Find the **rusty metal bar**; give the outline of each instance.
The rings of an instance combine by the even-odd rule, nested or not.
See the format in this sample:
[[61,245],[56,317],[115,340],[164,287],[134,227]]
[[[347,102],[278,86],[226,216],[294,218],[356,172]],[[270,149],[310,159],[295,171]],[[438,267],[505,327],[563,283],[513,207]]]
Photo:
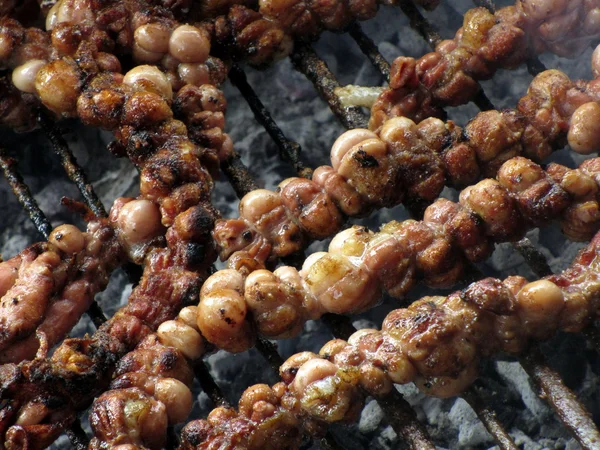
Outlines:
[[411,449],[416,450],[436,450],[437,447],[433,444],[424,426],[418,419],[415,412],[412,407],[394,387],[391,392],[383,396],[375,397],[384,411],[386,420],[395,431],[401,436]]
[[273,371],[279,376],[279,370],[284,361],[277,351],[277,344],[263,338],[259,338],[257,341],[255,346],[257,349],[269,364]]
[[247,167],[242,162],[240,156],[236,151],[234,155],[225,161],[221,162],[221,168],[228,178],[238,197],[241,198],[246,194],[251,191],[259,188],[255,182]]
[[545,257],[532,243],[529,239],[526,237],[517,242],[513,243],[514,248],[522,255],[526,262],[538,277],[544,277],[552,274],[552,272]]
[[365,34],[358,22],[354,22],[348,29],[349,34],[355,41],[361,50],[370,61],[375,68],[377,68],[387,82],[389,82],[390,74],[390,64],[379,51],[377,46],[370,37]]
[[109,319],[106,316],[99,304],[94,300],[86,313],[87,313],[96,327],[98,328]]
[[40,111],[37,116],[38,122],[48,137],[56,154],[61,158],[61,162],[68,176],[78,188],[82,195],[87,205],[97,217],[107,217],[107,213],[102,203],[87,178],[86,174],[78,164],[76,159],[55,123],[50,119],[46,112]]
[[202,359],[198,359],[193,364],[194,373],[204,391],[212,402],[217,406],[229,406],[229,404],[220,388],[213,379],[206,364]]
[[443,40],[437,31],[425,18],[411,0],[400,0],[397,4],[410,21],[410,26],[418,32],[427,42],[432,49],[433,49]]
[[496,7],[494,2],[492,1],[494,0],[473,0],[473,3],[477,6],[483,7],[487,9],[492,13],[496,12]]
[[480,420],[494,439],[501,450],[519,450],[519,447],[515,443],[499,420],[495,412],[484,403],[473,386],[463,393],[461,397],[468,403],[475,412]]
[[89,443],[89,438],[83,429],[79,420],[80,419],[76,419],[66,431],[66,433],[71,443],[72,447],[76,450],[87,450]]
[[40,234],[47,240],[53,228],[51,224],[35,200],[29,188],[16,168],[17,164],[16,160],[7,155],[5,150],[0,147],[0,166],[2,169],[5,177],[18,201],[27,212],[31,220]]
[[368,124],[368,117],[357,107],[343,107],[338,97],[334,92],[335,88],[340,86],[335,77],[326,64],[315,52],[310,45],[301,42],[297,42],[294,51],[290,57],[295,69],[304,74],[313,84],[321,96],[328,104],[333,113],[337,116],[345,127],[349,129],[356,128],[366,128]]
[[589,413],[579,401],[574,393],[566,386],[557,372],[548,367],[540,350],[536,345],[526,354],[520,358],[520,362],[539,390],[540,396],[546,400],[554,410],[562,422],[584,450],[597,450],[600,446],[600,434]]
[[278,147],[281,155],[283,159],[291,164],[296,172],[302,177],[309,178],[312,176],[312,170],[303,163],[300,158],[301,147],[298,143],[287,138],[274,120],[269,112],[248,82],[246,75],[243,70],[239,66],[234,64],[231,68],[229,74],[229,78],[240,92],[248,104],[256,119],[263,127]]
[[535,76],[544,71],[547,70],[544,64],[540,61],[538,57],[530,57],[526,62],[527,69],[530,75]]

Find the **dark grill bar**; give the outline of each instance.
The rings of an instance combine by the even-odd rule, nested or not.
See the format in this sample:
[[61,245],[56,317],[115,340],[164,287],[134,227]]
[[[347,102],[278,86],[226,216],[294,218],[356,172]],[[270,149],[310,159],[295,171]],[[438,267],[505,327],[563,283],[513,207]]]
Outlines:
[[107,217],[107,212],[99,199],[82,168],[78,165],[76,160],[68,145],[62,136],[57,126],[52,121],[45,112],[41,111],[38,115],[38,122],[48,137],[56,154],[61,158],[61,162],[68,176],[78,188],[91,211],[98,217]]
[[233,65],[229,73],[229,79],[238,89],[250,107],[257,121],[266,131],[279,148],[282,158],[293,166],[294,169],[301,177],[310,178],[312,174],[311,170],[305,166],[300,157],[301,149],[299,144],[287,138],[272,118],[269,111],[265,107],[248,82],[245,74],[239,66]]
[[518,450],[518,447],[508,433],[498,418],[495,411],[486,406],[478,394],[475,387],[472,387],[463,393],[462,398],[468,402],[488,431],[497,443],[501,450]]
[[520,362],[535,382],[542,396],[552,407],[562,422],[585,450],[593,450],[600,448],[600,434],[589,413],[570,389],[565,386],[559,374],[547,366],[539,348],[534,347],[524,356],[520,358]]
[[537,276],[544,277],[552,274],[552,272],[545,257],[533,244],[528,238],[524,238],[513,244],[515,249],[522,255],[526,262],[532,269]]
[[81,426],[79,420],[76,420],[66,432],[71,444],[75,450],[84,450],[88,448],[89,443],[89,439],[87,435]]
[[46,240],[52,230],[52,226],[42,211],[39,207],[30,190],[17,170],[17,162],[14,158],[9,157],[4,149],[0,148],[0,166],[2,169],[5,177],[18,201],[27,212],[31,220],[38,231]]
[[381,73],[385,80],[389,82],[390,72],[390,64],[379,51],[376,44],[362,31],[362,28],[358,22],[354,22],[350,27],[348,31],[350,36],[354,39],[361,50],[370,61],[379,71]]
[[340,86],[335,77],[326,64],[315,52],[310,45],[303,43],[297,43],[294,51],[290,57],[295,68],[306,76],[313,84],[321,96],[328,104],[330,108],[346,128],[366,128],[368,121],[366,116],[358,107],[343,107],[334,90]]

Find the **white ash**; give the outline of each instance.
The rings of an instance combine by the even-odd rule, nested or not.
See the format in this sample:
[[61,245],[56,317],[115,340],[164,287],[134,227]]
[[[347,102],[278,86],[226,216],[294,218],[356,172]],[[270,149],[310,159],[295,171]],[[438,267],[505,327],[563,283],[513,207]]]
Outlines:
[[[263,72],[247,69],[249,81],[286,135],[302,144],[304,160],[315,166],[329,162],[328,151],[337,136],[344,130],[304,76],[294,71],[289,61],[283,61]],[[493,407],[518,445],[527,450],[579,448],[544,401],[539,399],[522,368],[514,360],[484,361],[479,386],[484,400]],[[18,137],[6,132],[2,143],[19,161],[19,168],[54,227],[65,221],[83,223],[59,205],[61,195],[81,199],[73,184],[69,182],[40,132]],[[413,406],[439,448],[458,449],[495,449],[493,441],[465,401],[427,398],[411,385],[397,388]],[[75,122],[65,122],[71,147],[92,180],[105,205],[110,205],[116,196],[137,194],[138,173],[126,160],[113,158],[104,147],[111,139],[108,134],[80,127]],[[225,85],[229,107],[227,117],[228,129],[241,155],[262,186],[273,188],[284,178],[294,175],[291,168],[279,158],[277,147],[259,125],[235,88]],[[600,360],[597,353],[588,349],[583,337],[562,335],[543,346],[551,365],[557,369],[593,413],[597,423],[600,418]],[[234,404],[247,385],[262,382],[274,383],[278,379],[256,350],[237,355],[220,352],[207,358],[212,373],[229,400]],[[342,83],[372,86],[382,85],[382,79],[348,36],[327,34],[314,46]],[[420,56],[430,50],[417,33],[408,28],[408,21],[397,8],[385,7],[376,19],[363,24],[363,28],[379,45],[380,51],[390,61],[397,55]],[[333,425],[332,432],[343,447],[350,449],[397,449],[403,445],[385,421],[385,415],[375,401],[369,401],[356,425]],[[7,259],[40,237],[4,183],[0,183],[2,254]],[[499,71],[492,80],[482,83],[488,96],[498,108],[513,107],[532,78],[522,66],[516,71]],[[582,245],[565,241],[558,227],[554,225],[541,231],[535,230],[527,235],[546,256],[555,272],[567,266]],[[488,275],[499,276],[518,273],[534,279],[533,273],[509,244],[500,245],[490,261],[480,266]],[[280,352],[284,358],[298,351],[307,350],[317,351],[331,336],[327,328],[319,321],[308,323],[302,336],[279,342]],[[123,271],[117,271],[106,291],[97,296],[106,313],[111,314],[126,301],[131,288]],[[447,3],[452,3],[461,14],[473,5],[465,0],[450,0],[428,16],[442,31],[442,37],[450,37],[460,25],[448,11]],[[575,78],[590,78],[590,52],[575,62],[544,55],[541,60],[549,67],[559,68]],[[216,185],[214,201],[225,217],[235,216],[238,202],[229,184],[222,179]],[[387,298],[380,307],[356,319],[355,325],[360,328],[378,326],[387,312],[398,306],[398,302]],[[359,222],[375,228],[383,222],[408,217],[402,208],[393,208]],[[471,105],[449,109],[450,117],[462,125],[478,111]],[[193,413],[194,417],[205,416],[212,405],[197,385],[198,398]],[[552,159],[573,167],[583,159],[566,150],[553,155]],[[72,333],[78,336],[92,329],[85,317]],[[418,289],[408,300],[433,292],[427,289]],[[68,440],[62,437],[55,448],[69,448]],[[310,252],[324,247],[324,242],[311,245]],[[446,190],[444,196],[456,199],[456,192]],[[305,448],[319,448],[315,443]]]

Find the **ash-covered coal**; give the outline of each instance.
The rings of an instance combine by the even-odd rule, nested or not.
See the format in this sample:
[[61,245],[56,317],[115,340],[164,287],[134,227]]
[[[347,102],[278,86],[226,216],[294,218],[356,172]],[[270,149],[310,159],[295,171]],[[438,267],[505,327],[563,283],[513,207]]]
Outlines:
[[[286,135],[302,144],[302,158],[312,167],[328,162],[330,147],[343,128],[303,75],[294,71],[287,59],[262,72],[247,69],[248,79]],[[494,408],[518,445],[527,450],[579,448],[544,401],[538,397],[522,368],[513,360],[485,361],[477,387],[483,399]],[[61,196],[81,198],[75,187],[66,177],[43,135],[38,132],[25,136],[6,135],[3,144],[19,161],[19,169],[53,225],[80,220],[60,206]],[[466,449],[494,449],[494,442],[465,400],[441,400],[426,397],[411,385],[398,388],[413,406],[439,448]],[[227,128],[243,160],[264,187],[273,188],[284,178],[294,175],[290,167],[280,159],[276,145],[254,120],[250,110],[237,90],[229,84],[224,87],[228,101]],[[137,172],[128,161],[114,158],[105,148],[111,136],[95,130],[84,129],[73,122],[65,122],[71,147],[107,207],[118,196],[137,194]],[[543,346],[549,361],[600,422],[600,359],[581,336],[560,335]],[[242,391],[250,384],[276,381],[276,376],[256,350],[237,355],[220,352],[208,358],[212,374],[231,402],[236,403]],[[370,64],[349,36],[326,33],[314,47],[343,84],[382,85],[382,77]],[[398,55],[419,56],[429,51],[427,44],[409,25],[408,21],[398,8],[383,7],[376,19],[362,24],[364,31],[378,43],[380,51],[390,61]],[[370,401],[357,424],[333,426],[332,431],[339,443],[346,449],[394,449],[402,446],[376,402]],[[2,254],[7,259],[40,237],[3,181],[0,187]],[[500,71],[489,81],[482,83],[487,95],[497,108],[513,107],[532,79],[524,66],[514,71]],[[582,245],[567,242],[556,225],[529,233],[529,238],[549,259],[552,269],[556,271],[567,266]],[[480,267],[486,274],[499,276],[519,273],[531,279],[536,278],[518,253],[507,243],[498,247],[490,261]],[[301,337],[279,342],[279,348],[283,357],[305,350],[317,351],[332,336],[321,322],[308,322]],[[450,37],[460,25],[460,17],[449,12],[448,2],[461,14],[473,5],[468,0],[449,0],[427,16],[440,30],[443,37]],[[117,270],[107,290],[97,297],[101,305],[109,315],[126,301],[131,288],[122,272]],[[542,60],[547,67],[559,68],[573,78],[590,78],[590,52],[575,61],[543,56]],[[236,216],[237,198],[228,183],[223,179],[215,185],[214,202],[226,218]],[[399,304],[388,298],[380,307],[355,319],[357,328],[378,327],[387,313]],[[402,208],[382,211],[360,222],[374,228],[386,221],[408,217]],[[450,118],[463,125],[477,113],[476,106],[470,105],[448,109]],[[205,415],[213,406],[197,385],[198,399],[193,412],[194,417]],[[567,149],[552,156],[552,160],[574,167],[582,160]],[[78,335],[93,330],[85,317],[72,334]],[[420,289],[407,300],[413,300],[432,291]],[[68,440],[62,437],[55,448],[70,448]],[[324,248],[326,241],[312,245],[309,252]],[[447,189],[445,195],[455,198],[457,193]]]

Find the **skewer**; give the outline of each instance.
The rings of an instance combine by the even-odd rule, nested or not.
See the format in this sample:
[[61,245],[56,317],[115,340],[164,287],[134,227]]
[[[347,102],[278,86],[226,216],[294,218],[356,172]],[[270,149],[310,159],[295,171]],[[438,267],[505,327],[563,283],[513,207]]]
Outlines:
[[0,166],[2,169],[5,177],[18,201],[27,212],[31,220],[39,233],[47,240],[53,228],[51,224],[35,200],[29,188],[16,168],[17,164],[15,159],[8,156],[5,150],[0,147]]
[[238,89],[250,107],[257,121],[267,132],[279,149],[282,159],[290,163],[294,169],[301,177],[310,178],[312,175],[312,170],[306,167],[300,158],[301,147],[298,143],[291,140],[286,137],[271,116],[269,112],[248,82],[245,73],[239,66],[234,64],[230,70],[229,75],[230,80]]
[[335,77],[326,64],[315,52],[310,45],[303,43],[296,43],[295,49],[290,57],[295,69],[304,74],[313,84],[321,96],[328,104],[330,108],[346,128],[367,128],[368,117],[357,107],[343,107],[338,97],[334,92],[335,88],[340,86]]
[[361,50],[371,62],[373,66],[379,70],[385,80],[389,82],[390,72],[390,64],[379,51],[376,44],[362,30],[362,28],[358,22],[354,22],[348,30],[349,34],[356,42]]
[[497,443],[501,450],[518,450],[519,448],[510,436],[498,418],[495,412],[484,403],[474,387],[473,386],[466,391],[465,391],[461,397],[468,403],[475,412],[480,420]]
[[46,112],[40,111],[37,117],[38,122],[48,137],[56,154],[61,158],[61,162],[68,176],[74,183],[81,193],[86,203],[93,213],[98,217],[107,217],[107,212],[99,198],[95,192],[84,171],[78,164],[66,141],[61,134],[57,126],[48,116]]
[[75,420],[73,424],[65,431],[72,445],[75,450],[87,450],[89,443],[89,438],[83,429],[79,420]]
[[520,358],[520,362],[528,374],[534,381],[542,397],[550,404],[562,422],[579,443],[584,450],[591,450],[600,448],[600,433],[587,410],[579,401],[574,393],[566,386],[557,372],[547,366],[539,347],[535,346],[526,354]]

